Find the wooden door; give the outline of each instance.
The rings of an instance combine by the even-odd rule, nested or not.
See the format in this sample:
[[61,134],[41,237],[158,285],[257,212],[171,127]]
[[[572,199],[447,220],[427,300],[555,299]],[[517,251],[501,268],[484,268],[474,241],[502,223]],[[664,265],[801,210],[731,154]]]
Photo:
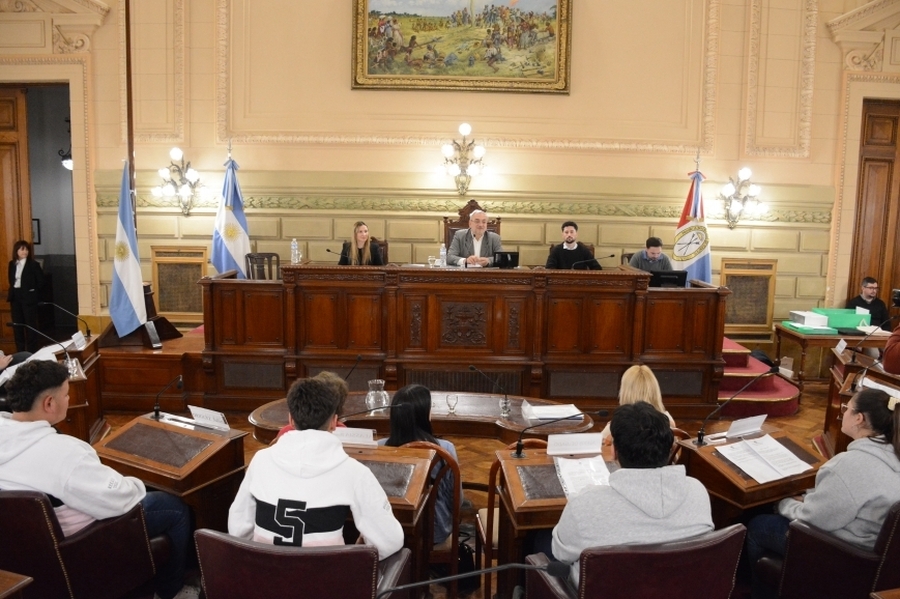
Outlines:
[[891,306],[891,288],[900,288],[900,259],[895,258],[895,253],[900,247],[897,239],[900,217],[900,105],[898,101],[864,100],[860,152],[860,164],[852,258],[848,290],[848,297],[857,296],[862,278],[868,276],[878,279],[881,290],[878,296]]
[[0,222],[0,291],[0,346],[7,354],[15,351],[12,329],[4,325],[11,320],[10,306],[6,300],[9,287],[7,268],[14,242],[22,238],[31,241],[31,207],[29,177],[26,102],[25,98],[26,90],[22,88],[0,88],[0,204],[3,208],[3,218]]

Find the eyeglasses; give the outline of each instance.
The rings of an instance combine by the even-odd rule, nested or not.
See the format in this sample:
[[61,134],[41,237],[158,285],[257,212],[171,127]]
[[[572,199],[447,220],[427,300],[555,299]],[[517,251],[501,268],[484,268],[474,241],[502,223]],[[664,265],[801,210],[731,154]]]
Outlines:
[[840,408],[840,412],[842,415],[849,410],[856,413],[856,409],[851,407],[850,405],[845,403],[841,403]]
[[876,291],[880,288],[877,286],[864,286],[863,288],[867,290],[874,290]]

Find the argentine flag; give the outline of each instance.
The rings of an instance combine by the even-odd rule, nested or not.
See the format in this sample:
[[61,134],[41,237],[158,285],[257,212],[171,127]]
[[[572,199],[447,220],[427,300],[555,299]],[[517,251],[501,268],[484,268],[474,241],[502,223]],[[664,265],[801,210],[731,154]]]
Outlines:
[[217,212],[213,237],[211,262],[219,273],[231,270],[237,270],[237,278],[245,279],[248,275],[245,271],[245,255],[250,252],[250,245],[247,222],[243,209],[242,193],[235,173],[239,168],[236,162],[230,158],[225,164],[226,169],[221,202]]
[[678,226],[673,249],[673,259],[681,270],[688,270],[688,280],[696,279],[711,284],[711,255],[708,234],[704,216],[701,186],[704,177],[698,170],[689,174],[692,181]]
[[124,166],[120,191],[114,260],[114,268],[109,308],[110,313],[117,335],[121,338],[126,336],[147,322],[143,283],[140,266],[129,180],[129,166],[127,160]]

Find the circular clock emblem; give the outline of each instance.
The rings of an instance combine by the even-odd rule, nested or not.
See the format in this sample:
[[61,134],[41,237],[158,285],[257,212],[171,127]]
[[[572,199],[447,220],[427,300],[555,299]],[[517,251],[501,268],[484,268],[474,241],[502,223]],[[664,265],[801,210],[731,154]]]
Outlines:
[[685,261],[694,258],[707,248],[709,242],[705,227],[700,225],[695,225],[686,228],[676,234],[673,252],[676,260]]

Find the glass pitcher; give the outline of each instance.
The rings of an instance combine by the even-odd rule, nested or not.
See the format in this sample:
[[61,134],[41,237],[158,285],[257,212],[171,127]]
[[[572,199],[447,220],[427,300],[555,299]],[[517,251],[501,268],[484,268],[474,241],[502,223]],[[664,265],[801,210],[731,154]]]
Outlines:
[[385,381],[381,379],[374,379],[368,381],[369,390],[366,396],[366,407],[371,410],[379,408],[384,408],[390,406],[390,399],[388,394],[384,389]]

